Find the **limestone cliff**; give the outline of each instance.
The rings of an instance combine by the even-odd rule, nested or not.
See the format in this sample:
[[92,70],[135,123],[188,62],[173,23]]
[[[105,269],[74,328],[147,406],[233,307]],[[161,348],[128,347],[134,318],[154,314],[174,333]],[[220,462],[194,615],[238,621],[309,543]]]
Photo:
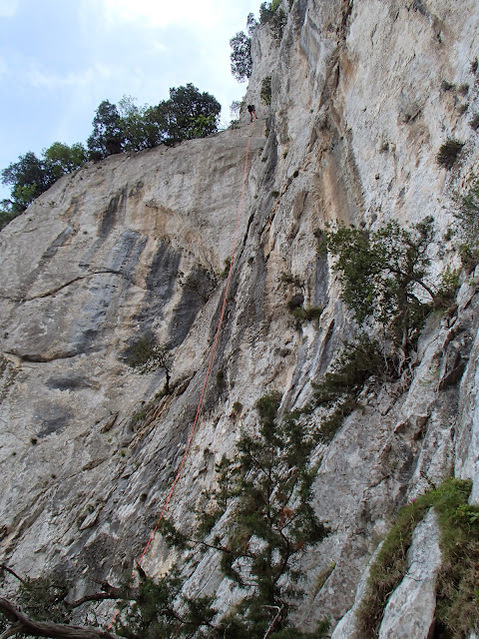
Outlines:
[[[93,578],[118,578],[141,553],[160,512],[188,438],[205,375],[225,286],[223,271],[231,253],[250,126],[244,113],[238,126],[212,137],[134,154],[116,155],[61,179],[0,233],[2,321],[0,370],[1,556],[15,571],[33,576],[59,565],[75,577],[79,595]],[[255,402],[269,390],[281,391],[283,411],[304,407],[312,397],[312,382],[319,380],[354,328],[327,258],[318,255],[316,232],[332,219],[373,229],[389,219],[412,223],[432,214],[438,231],[433,255],[436,274],[460,263],[446,232],[453,220],[456,199],[479,170],[478,136],[471,122],[479,110],[479,80],[474,62],[479,56],[479,6],[475,0],[284,0],[287,21],[280,43],[273,39],[267,25],[257,27],[253,40],[254,69],[245,100],[256,103],[260,118],[253,126],[244,200],[225,318],[193,445],[169,508],[169,516],[188,527],[203,490],[213,484],[215,463],[232,451],[241,431],[255,426]],[[479,358],[477,277],[464,277],[455,308],[446,316],[433,316],[422,333],[411,379],[363,392],[363,410],[353,411],[329,445],[318,447],[319,466],[314,487],[316,512],[333,532],[305,561],[309,596],[298,620],[308,629],[324,615],[332,619],[335,639],[354,637],[353,605],[364,571],[399,507],[455,471],[458,477],[472,479],[474,503],[479,503],[479,392],[476,382]],[[434,587],[428,589],[427,611],[416,606],[423,592],[404,589],[387,607],[381,637],[428,637],[434,615]],[[164,373],[137,376],[127,364],[128,347],[142,334],[153,334],[172,347],[172,393],[161,397]],[[190,560],[189,591],[218,592],[218,606],[226,607],[230,593],[211,555]],[[412,553],[432,548],[424,563],[424,583],[433,584],[437,555],[437,528],[430,517],[416,534]],[[435,161],[441,143],[453,137],[465,142],[459,162],[449,172]],[[156,535],[144,565],[151,575],[162,573],[173,558]],[[287,310],[288,300],[301,293],[305,307],[324,307],[320,320],[296,323]],[[397,621],[406,614],[423,620],[405,635]],[[266,77],[271,77],[271,106],[260,103],[261,88]],[[310,415],[311,424],[320,423],[320,412]],[[243,405],[239,417],[232,408],[236,401]]]

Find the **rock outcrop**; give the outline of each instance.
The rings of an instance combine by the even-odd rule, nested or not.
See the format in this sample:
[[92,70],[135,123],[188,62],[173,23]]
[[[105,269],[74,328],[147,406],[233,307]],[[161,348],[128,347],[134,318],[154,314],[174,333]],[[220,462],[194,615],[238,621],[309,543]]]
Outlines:
[[[436,229],[432,264],[437,282],[446,267],[459,268],[460,261],[446,230],[453,224],[456,201],[479,169],[478,136],[471,123],[479,110],[479,6],[475,0],[322,0],[283,1],[288,18],[280,43],[273,38],[267,25],[258,25],[253,40],[254,68],[245,100],[256,103],[260,118],[251,129],[245,113],[238,126],[209,138],[134,154],[116,155],[61,179],[0,233],[2,321],[0,374],[1,560],[30,577],[59,566],[75,577],[78,596],[93,578],[118,578],[142,552],[160,513],[185,448],[205,378],[226,284],[224,273],[236,236],[237,244],[224,318],[194,440],[167,512],[188,530],[203,491],[213,485],[215,465],[226,452],[231,454],[242,431],[254,428],[256,400],[274,389],[282,394],[282,411],[305,407],[313,396],[313,387],[355,330],[327,258],[317,253],[317,233],[335,219],[371,229],[390,219],[413,224],[432,214]],[[472,501],[479,504],[478,273],[463,278],[456,305],[445,314],[432,315],[423,331],[409,379],[364,389],[361,409],[351,413],[329,445],[318,446],[314,501],[316,513],[333,531],[304,561],[308,594],[297,620],[307,630],[326,615],[334,626],[352,609],[363,573],[399,507],[452,474],[473,480]],[[433,519],[417,531],[411,552],[414,585],[428,583],[428,596],[404,612],[405,600],[417,602],[404,582],[388,601],[380,637],[426,637],[434,617],[434,561],[426,572],[417,561],[426,546],[437,551],[438,535]],[[164,371],[139,377],[128,365],[129,348],[141,335],[152,335],[172,349],[172,393],[163,396]],[[190,560],[188,591],[218,593],[217,605],[226,609],[230,592],[212,554]],[[144,561],[147,572],[158,576],[175,560],[157,534]],[[436,162],[437,151],[449,137],[465,142],[458,161],[450,172]],[[305,307],[323,309],[319,320],[297,321],[287,309],[295,295]],[[235,228],[248,136],[252,135],[241,220]],[[340,623],[333,637],[354,637],[354,614]],[[260,104],[263,79],[271,77],[271,105]],[[321,423],[318,409],[309,416],[312,426]],[[407,613],[410,629],[397,619]]]

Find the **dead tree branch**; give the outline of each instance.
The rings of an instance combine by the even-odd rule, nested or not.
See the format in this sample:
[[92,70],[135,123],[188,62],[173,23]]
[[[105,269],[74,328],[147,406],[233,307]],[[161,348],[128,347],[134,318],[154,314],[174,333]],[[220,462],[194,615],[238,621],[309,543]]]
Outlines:
[[0,598],[0,613],[4,615],[11,624],[10,628],[5,631],[0,635],[0,639],[5,639],[19,633],[35,637],[43,637],[53,639],[125,639],[118,635],[101,629],[87,626],[78,626],[47,622],[42,622],[33,620],[26,615],[10,601],[4,598]]

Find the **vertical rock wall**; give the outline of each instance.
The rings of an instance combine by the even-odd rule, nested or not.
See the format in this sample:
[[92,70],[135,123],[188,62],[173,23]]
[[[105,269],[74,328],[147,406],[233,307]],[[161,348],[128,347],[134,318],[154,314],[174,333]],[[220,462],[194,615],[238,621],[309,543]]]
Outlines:
[[[115,156],[62,179],[0,234],[2,321],[0,376],[1,548],[3,561],[31,577],[60,565],[77,579],[78,595],[96,578],[118,578],[140,554],[157,519],[182,454],[201,390],[225,288],[224,268],[231,251],[249,128],[247,113],[242,115],[239,126],[207,139],[130,155]],[[326,258],[318,256],[316,234],[330,219],[374,229],[389,218],[412,224],[432,214],[436,225],[434,272],[460,264],[452,242],[443,235],[453,221],[454,193],[461,194],[478,168],[477,135],[470,123],[479,108],[477,75],[472,64],[479,55],[479,8],[474,0],[403,1],[359,0],[297,0],[283,3],[289,17],[280,43],[273,39],[267,25],[258,26],[253,39],[254,69],[245,100],[256,103],[260,117],[252,129],[250,161],[232,281],[212,372],[193,445],[168,513],[188,530],[203,490],[214,483],[214,466],[224,453],[231,454],[241,431],[254,428],[256,399],[273,389],[282,392],[282,410],[300,408],[312,398],[312,388],[354,330]],[[363,409],[350,415],[330,445],[315,452],[320,463],[314,489],[316,512],[333,532],[304,562],[309,595],[297,620],[307,629],[326,614],[334,624],[352,607],[363,572],[399,506],[456,471],[457,475],[474,479],[473,500],[478,501],[477,368],[477,277],[465,278],[456,306],[448,316],[432,316],[422,335],[410,383],[363,390]],[[172,394],[163,397],[164,372],[139,377],[126,363],[127,348],[142,334],[152,334],[172,347]],[[234,596],[217,568],[217,559],[209,554],[188,560],[188,593],[218,592],[217,605],[225,609]],[[151,575],[160,574],[176,560],[157,535],[144,564]],[[458,164],[450,172],[439,166],[435,155],[448,136],[465,142]],[[286,308],[293,297],[301,294],[305,307],[324,307],[319,321],[297,323]],[[413,552],[421,553],[437,536],[430,525],[418,531]],[[392,615],[389,611],[384,620],[383,636],[400,638]],[[333,636],[353,637],[354,623],[350,614]],[[261,104],[262,81],[271,76],[272,105]],[[434,596],[416,618],[433,619]],[[400,590],[388,609],[405,614]],[[320,412],[311,414],[311,425],[320,424]],[[425,628],[408,636],[427,637]],[[236,401],[243,406],[239,415],[232,409]]]

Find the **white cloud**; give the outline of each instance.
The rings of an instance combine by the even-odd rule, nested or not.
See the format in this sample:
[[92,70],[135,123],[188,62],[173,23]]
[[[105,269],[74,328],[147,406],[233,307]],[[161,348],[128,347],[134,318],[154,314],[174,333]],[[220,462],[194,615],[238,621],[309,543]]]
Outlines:
[[145,27],[151,27],[155,28],[176,25],[182,26],[189,25],[195,25],[199,28],[211,28],[224,22],[226,15],[225,10],[230,10],[224,0],[183,0],[179,2],[172,2],[153,0],[103,0],[105,18],[110,26],[118,23],[139,22]]
[[15,13],[17,9],[18,4],[18,0],[0,0],[0,17],[12,17]]
[[112,77],[114,70],[106,65],[97,63],[91,67],[87,68],[80,72],[71,72],[64,74],[51,73],[41,68],[36,64],[32,64],[25,74],[26,83],[35,88],[51,90],[63,87],[83,87],[102,80],[107,80]]

